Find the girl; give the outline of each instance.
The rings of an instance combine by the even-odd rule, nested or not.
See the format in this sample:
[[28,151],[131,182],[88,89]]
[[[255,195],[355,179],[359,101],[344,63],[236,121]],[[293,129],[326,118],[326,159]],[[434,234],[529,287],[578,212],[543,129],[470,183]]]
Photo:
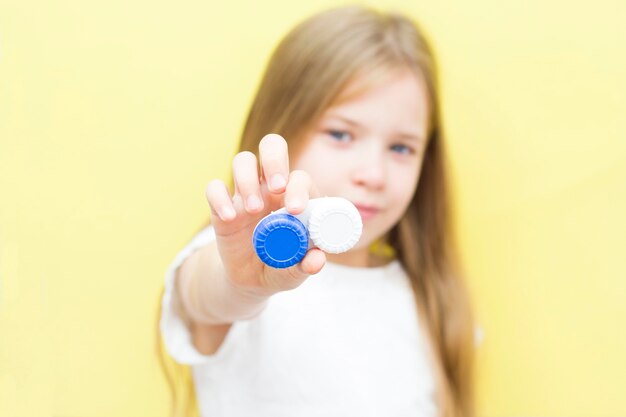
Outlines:
[[[192,377],[186,381],[182,395],[175,390],[175,414],[197,404],[202,417],[239,416],[473,416],[471,376],[473,353],[473,325],[468,297],[455,266],[448,225],[449,208],[444,165],[444,147],[434,57],[420,30],[405,16],[355,7],[344,7],[323,12],[301,23],[280,43],[270,61],[243,130],[240,148],[233,160],[233,185],[229,188],[219,180],[210,181],[205,191],[212,218],[177,256],[167,271],[160,313],[160,328],[167,354],[175,360],[174,368],[189,364]],[[258,220],[282,206],[294,215],[303,211],[310,197],[341,196],[356,204],[363,221],[363,233],[356,247],[342,254],[328,254],[312,248],[299,264],[287,269],[274,269],[261,263],[254,251],[250,237]],[[166,369],[174,386],[176,369]]]

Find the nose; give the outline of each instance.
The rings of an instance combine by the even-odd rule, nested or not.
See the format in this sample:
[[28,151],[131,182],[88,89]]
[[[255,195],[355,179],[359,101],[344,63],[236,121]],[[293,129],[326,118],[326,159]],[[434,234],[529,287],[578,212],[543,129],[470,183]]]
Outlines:
[[355,184],[374,190],[380,190],[385,187],[386,179],[386,173],[384,155],[383,150],[378,146],[369,146],[363,148],[359,154],[355,155],[354,166],[352,173],[352,179]]

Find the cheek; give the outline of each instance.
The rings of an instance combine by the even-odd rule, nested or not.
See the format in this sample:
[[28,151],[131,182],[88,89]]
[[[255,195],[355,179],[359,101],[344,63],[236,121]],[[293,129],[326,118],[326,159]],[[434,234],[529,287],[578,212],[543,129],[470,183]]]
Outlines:
[[389,191],[391,196],[390,200],[393,201],[390,208],[388,220],[395,224],[397,222],[401,219],[413,199],[417,181],[408,179],[412,177],[406,177],[407,173],[405,171],[405,176],[396,178],[404,178],[403,180],[399,180],[393,183],[392,187]]
[[394,224],[400,220],[407,209],[411,201],[412,196],[408,197],[404,194],[397,198],[389,212],[388,221]]
[[391,192],[396,202],[404,208],[409,204],[412,199],[416,189],[419,174],[417,168],[413,167],[402,167],[394,173],[392,178],[398,178],[390,184]]

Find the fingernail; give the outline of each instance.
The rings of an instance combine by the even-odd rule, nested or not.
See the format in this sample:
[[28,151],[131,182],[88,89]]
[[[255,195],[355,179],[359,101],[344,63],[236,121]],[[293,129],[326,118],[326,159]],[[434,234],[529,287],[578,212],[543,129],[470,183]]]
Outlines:
[[247,199],[247,205],[248,209],[250,209],[254,210],[260,208],[262,203],[260,199],[256,195],[252,194]]
[[286,181],[284,177],[280,174],[274,174],[271,179],[271,185],[274,190],[278,190],[283,188],[286,184]]

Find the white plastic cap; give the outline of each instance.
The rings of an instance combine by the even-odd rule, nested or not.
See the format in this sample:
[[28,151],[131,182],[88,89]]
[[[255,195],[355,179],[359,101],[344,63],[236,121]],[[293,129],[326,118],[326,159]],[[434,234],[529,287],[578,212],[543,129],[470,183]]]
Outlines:
[[361,236],[363,227],[361,217],[357,209],[350,201],[343,198],[335,197],[326,197],[319,200],[320,204],[316,205],[312,211],[308,224],[308,228],[311,239],[316,246],[328,253],[341,253],[350,249],[357,243]]

